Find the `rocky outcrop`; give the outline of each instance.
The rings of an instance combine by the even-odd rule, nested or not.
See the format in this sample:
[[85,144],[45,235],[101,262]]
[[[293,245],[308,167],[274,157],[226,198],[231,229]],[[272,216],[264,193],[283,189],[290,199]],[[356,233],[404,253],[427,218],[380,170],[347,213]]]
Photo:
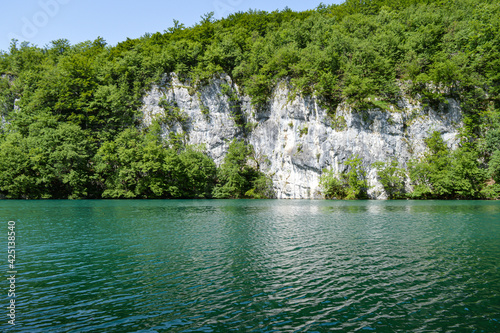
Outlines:
[[402,94],[397,106],[387,110],[378,109],[357,111],[344,104],[337,107],[336,114],[333,119],[314,96],[294,96],[284,81],[276,87],[266,107],[257,111],[252,107],[249,97],[241,94],[238,88],[227,75],[216,78],[202,88],[196,89],[188,83],[180,82],[175,73],[165,77],[160,84],[153,87],[144,98],[142,110],[144,126],[148,126],[154,117],[163,115],[165,103],[176,107],[186,118],[184,123],[164,125],[164,133],[185,131],[187,144],[204,144],[208,153],[218,165],[222,162],[230,141],[235,138],[241,138],[253,145],[260,170],[271,176],[278,198],[320,198],[319,178],[324,168],[331,168],[339,172],[344,170],[344,162],[354,154],[361,156],[371,186],[369,193],[371,198],[385,199],[385,194],[376,177],[376,171],[371,165],[377,161],[387,161],[395,157],[405,167],[409,159],[423,153],[425,149],[424,139],[433,131],[439,131],[452,149],[456,146],[458,130],[462,124],[462,113],[457,100],[449,99],[436,110],[421,105]]

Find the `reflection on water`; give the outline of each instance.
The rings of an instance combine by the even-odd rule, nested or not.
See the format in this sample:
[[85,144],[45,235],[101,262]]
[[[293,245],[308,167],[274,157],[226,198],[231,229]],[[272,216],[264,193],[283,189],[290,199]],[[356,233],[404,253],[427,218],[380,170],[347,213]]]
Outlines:
[[[27,332],[85,332],[244,331],[293,331],[366,330],[387,331],[499,331],[500,295],[499,261],[500,255],[500,204],[495,202],[465,201],[292,201],[202,200],[152,201],[0,201],[0,218],[5,221],[16,219],[19,277],[17,299],[19,316],[14,331]],[[3,322],[0,328],[3,332],[9,327]]]

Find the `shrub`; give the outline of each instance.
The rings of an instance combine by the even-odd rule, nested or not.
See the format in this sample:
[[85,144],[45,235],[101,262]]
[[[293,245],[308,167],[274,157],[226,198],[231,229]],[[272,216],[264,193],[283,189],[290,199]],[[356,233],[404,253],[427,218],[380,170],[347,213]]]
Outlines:
[[350,200],[359,199],[368,199],[367,192],[368,187],[366,177],[366,172],[362,166],[362,161],[357,154],[348,159],[345,164],[348,168],[348,172],[343,172],[337,175],[331,170],[324,170],[324,171],[320,178],[320,186],[325,197],[329,199],[333,198]]

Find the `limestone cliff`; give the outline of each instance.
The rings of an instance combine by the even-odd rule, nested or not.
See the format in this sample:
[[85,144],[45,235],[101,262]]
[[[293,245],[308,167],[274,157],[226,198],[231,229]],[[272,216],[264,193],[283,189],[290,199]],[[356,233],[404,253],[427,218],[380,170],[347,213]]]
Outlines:
[[337,171],[344,171],[343,162],[356,153],[362,158],[371,187],[369,193],[370,198],[384,199],[385,194],[377,179],[372,163],[397,158],[404,167],[409,159],[422,153],[425,149],[424,139],[432,131],[439,131],[450,147],[456,146],[458,130],[462,124],[462,114],[458,101],[450,99],[435,110],[410,99],[402,93],[397,106],[387,110],[378,109],[357,111],[346,105],[338,106],[333,120],[315,97],[293,95],[285,81],[278,85],[265,108],[257,111],[252,107],[249,97],[242,94],[227,75],[216,78],[202,88],[197,89],[184,82],[180,82],[175,73],[164,77],[160,84],[153,87],[144,98],[142,110],[144,126],[148,126],[154,116],[164,114],[164,103],[176,106],[187,118],[183,124],[164,125],[164,133],[185,131],[187,144],[204,144],[208,153],[219,165],[222,161],[231,139],[240,138],[253,145],[260,169],[272,178],[277,198],[320,198],[319,178],[323,169],[332,168]]

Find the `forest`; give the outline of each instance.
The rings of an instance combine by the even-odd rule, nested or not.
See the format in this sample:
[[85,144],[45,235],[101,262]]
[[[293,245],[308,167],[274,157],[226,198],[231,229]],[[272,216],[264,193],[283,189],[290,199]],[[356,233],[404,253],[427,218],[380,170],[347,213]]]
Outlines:
[[[0,52],[0,198],[17,199],[142,198],[273,198],[272,181],[253,164],[254,148],[243,141],[233,140],[222,164],[218,167],[207,155],[204,147],[185,145],[174,137],[163,138],[158,122],[147,128],[140,127],[141,116],[139,111],[144,93],[166,73],[172,73],[200,88],[218,74],[227,74],[250,98],[257,113],[262,108],[280,79],[287,79],[297,93],[316,96],[333,118],[339,103],[347,103],[357,109],[385,109],[397,99],[402,81],[408,94],[431,106],[444,102],[448,96],[460,101],[464,125],[460,130],[460,148],[450,151],[437,131],[426,139],[427,151],[423,156],[415,156],[404,169],[397,161],[377,162],[378,176],[389,199],[497,199],[500,195],[500,0],[348,0],[339,5],[324,4],[302,13],[286,9],[269,12],[253,10],[235,13],[223,19],[215,19],[213,13],[204,14],[196,25],[187,28],[177,20],[163,32],[147,33],[140,37],[109,46],[103,38],[72,45],[67,39],[56,40],[42,47],[12,39],[9,50]],[[348,171],[339,175],[324,171],[320,182],[325,198],[350,199],[366,199],[367,184],[362,162],[356,155],[348,161]]]

